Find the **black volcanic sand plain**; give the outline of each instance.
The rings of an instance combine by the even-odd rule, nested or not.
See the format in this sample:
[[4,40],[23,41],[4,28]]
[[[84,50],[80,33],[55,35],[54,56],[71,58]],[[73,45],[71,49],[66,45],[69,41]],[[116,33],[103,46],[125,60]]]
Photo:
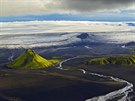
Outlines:
[[[84,69],[88,72],[90,72],[102,74],[107,76],[111,76],[119,78],[127,81],[133,84],[133,85],[135,85],[135,65],[90,65],[86,64],[87,61],[93,58],[83,57],[85,58],[81,58],[75,59],[71,61],[69,61],[64,64],[64,68],[66,69],[70,69],[74,70],[80,68]],[[134,86],[134,90],[135,90],[135,86]],[[132,94],[135,95],[135,93]],[[135,100],[135,97],[134,99],[133,101]],[[73,61],[75,62],[72,62]]]
[[70,71],[65,71],[53,68],[50,69],[46,70],[21,70],[5,69],[1,69],[0,72],[0,101],[83,101],[89,98],[99,95],[103,95],[112,91],[122,88],[125,84],[120,84],[120,83],[107,80],[100,80],[100,78],[95,77],[95,80],[93,76],[91,80],[91,76],[84,76],[81,71],[74,70]]
[[94,59],[92,58],[87,57],[84,57],[80,58],[74,59],[63,64],[65,65],[63,67],[66,69],[70,69],[75,70],[80,68],[84,69],[88,72],[93,72],[106,75],[117,77],[128,81],[134,84],[135,86],[135,65],[109,65],[111,64],[107,65],[88,65],[86,62],[91,59]]
[[[94,72],[105,75],[109,75],[115,77],[125,80],[133,84],[134,85],[134,89],[133,87],[134,91],[135,91],[135,66],[123,66],[113,65],[105,66],[101,66],[97,65],[99,66],[83,66],[85,70],[86,69],[88,72]],[[132,96],[132,100],[130,101],[135,101],[135,92],[133,92],[131,95]]]
[[[112,66],[102,66],[86,65],[85,62],[90,58],[82,58],[71,60],[63,64],[63,68],[71,69],[69,70],[62,70],[55,68],[46,69],[40,70],[20,70],[8,69],[4,67],[5,63],[10,62],[7,60],[12,54],[16,57],[18,56],[26,50],[22,49],[11,50],[5,49],[0,49],[0,101],[83,101],[92,97],[98,96],[100,95],[104,95],[115,90],[122,88],[126,84],[123,84],[95,76],[93,76],[88,74],[84,75],[80,70],[77,69],[83,68],[88,72],[93,72],[100,73],[106,75],[110,75],[124,79],[134,84],[135,84],[135,69],[134,67]],[[91,46],[92,49],[87,49],[83,46],[77,47],[70,47],[69,49],[55,50],[56,48],[49,49],[43,48],[33,49],[38,53],[44,57],[49,58],[50,58],[54,56],[62,57],[62,59],[67,59],[67,58],[76,56],[81,55],[89,55],[93,56],[100,55],[108,54],[106,55],[115,54],[130,54],[130,53],[129,49],[124,49],[124,51],[121,47],[117,46],[111,46],[103,47],[104,45],[100,46]]]

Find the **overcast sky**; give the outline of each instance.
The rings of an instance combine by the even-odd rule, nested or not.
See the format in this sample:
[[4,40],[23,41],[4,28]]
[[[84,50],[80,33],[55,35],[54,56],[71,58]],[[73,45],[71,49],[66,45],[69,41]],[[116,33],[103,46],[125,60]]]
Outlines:
[[[53,15],[52,19],[50,20],[57,20],[55,17],[55,16],[59,15],[59,19],[58,20],[63,20],[67,18],[67,17],[71,18],[69,20],[75,19],[76,16],[79,16],[78,20],[81,19],[85,18],[85,19],[98,17],[101,16],[101,19],[105,17],[117,18],[115,17],[123,18],[132,19],[135,14],[135,0],[0,0],[0,21],[7,19],[9,20],[9,17],[14,18],[19,16],[21,19],[25,17],[26,16],[30,18],[32,21],[33,16],[36,16],[37,19],[39,15],[40,17],[40,18],[35,20],[40,20],[41,17],[44,21],[43,16],[51,17],[48,15]],[[64,15],[63,19],[62,19],[60,15]]]

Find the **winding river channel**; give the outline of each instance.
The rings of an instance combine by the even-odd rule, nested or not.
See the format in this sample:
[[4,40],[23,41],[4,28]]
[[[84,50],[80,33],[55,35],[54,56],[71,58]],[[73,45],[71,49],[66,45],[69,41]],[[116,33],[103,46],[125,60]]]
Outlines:
[[[111,92],[105,95],[98,96],[84,100],[87,101],[115,101],[117,100],[114,99],[119,98],[117,101],[132,101],[131,100],[130,96],[129,98],[129,93],[133,92],[133,84],[125,80],[111,76],[108,76],[96,73],[88,72],[87,71],[83,69],[78,69],[81,71],[83,71],[81,72],[85,75],[86,73],[90,75],[101,77],[106,79],[110,79],[114,81],[115,82],[125,83],[127,85],[121,89]],[[63,64],[67,62],[78,58],[83,58],[79,56],[76,57],[70,58],[69,58],[62,61],[57,68],[61,69],[62,70],[67,70],[69,69],[64,69],[63,66]]]

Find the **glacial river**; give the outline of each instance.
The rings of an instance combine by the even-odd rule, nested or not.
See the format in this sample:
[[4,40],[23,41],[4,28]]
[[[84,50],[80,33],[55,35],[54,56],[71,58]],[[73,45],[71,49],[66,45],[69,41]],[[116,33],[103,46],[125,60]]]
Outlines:
[[[114,80],[112,81],[117,82],[124,83],[127,85],[121,89],[111,92],[105,95],[101,95],[91,98],[84,100],[87,101],[115,101],[117,97],[118,98],[120,98],[116,101],[132,101],[130,97],[129,98],[129,93],[133,92],[133,84],[125,80],[111,76],[108,76],[96,73],[88,72],[87,71],[83,69],[78,69],[81,71],[83,71],[81,72],[85,75],[86,73],[93,76],[97,76],[102,78]],[[69,61],[73,60],[77,58],[82,58],[78,56],[76,57],[70,58],[62,61],[57,68],[61,69],[62,70],[67,70],[69,69],[64,69],[63,67],[63,63],[65,63]]]

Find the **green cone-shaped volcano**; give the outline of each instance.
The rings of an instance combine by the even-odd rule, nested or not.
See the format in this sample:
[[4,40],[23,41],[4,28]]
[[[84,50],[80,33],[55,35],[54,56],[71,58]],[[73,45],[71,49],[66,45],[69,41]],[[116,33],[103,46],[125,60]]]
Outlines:
[[27,50],[26,51],[26,52],[17,58],[13,61],[10,62],[7,66],[11,68],[22,69],[34,69],[45,68],[53,66],[55,66],[53,65],[59,62],[58,60],[48,60],[42,57],[33,51],[34,50],[29,49]]

